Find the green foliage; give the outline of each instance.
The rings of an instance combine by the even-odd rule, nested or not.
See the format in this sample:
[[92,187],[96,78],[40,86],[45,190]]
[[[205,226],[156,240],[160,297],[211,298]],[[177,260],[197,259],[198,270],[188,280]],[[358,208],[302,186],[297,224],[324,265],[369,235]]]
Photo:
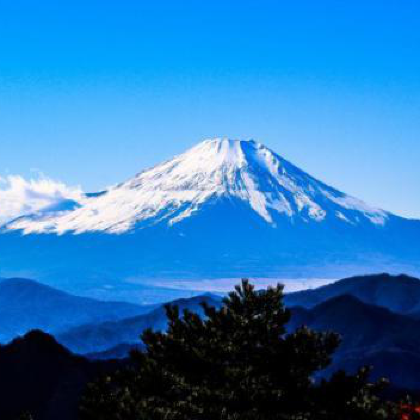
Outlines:
[[148,330],[141,335],[147,349],[146,353],[134,352],[131,357],[131,367],[91,385],[82,403],[81,416],[83,420],[291,420],[382,420],[394,418],[391,409],[376,396],[381,384],[368,384],[368,369],[362,369],[354,377],[338,371],[331,379],[315,383],[315,375],[330,364],[332,355],[339,344],[339,337],[332,332],[318,333],[303,327],[287,335],[285,327],[291,316],[283,304],[283,289],[281,285],[258,292],[246,279],[225,299],[222,309],[216,309],[203,304],[205,319],[185,310],[181,316],[177,307],[167,306],[168,331],[164,333]]

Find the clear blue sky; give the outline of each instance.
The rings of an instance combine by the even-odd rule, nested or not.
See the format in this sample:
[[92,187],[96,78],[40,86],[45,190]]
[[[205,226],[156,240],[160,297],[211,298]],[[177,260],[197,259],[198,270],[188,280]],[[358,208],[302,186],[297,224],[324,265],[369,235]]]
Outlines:
[[9,173],[30,176],[34,167],[49,176],[91,191],[121,181],[142,169],[172,156],[206,137],[226,136],[257,139],[317,177],[372,204],[406,215],[420,217],[420,4],[419,0],[287,1],[242,0],[182,1],[89,1],[42,1],[0,0],[0,176]]

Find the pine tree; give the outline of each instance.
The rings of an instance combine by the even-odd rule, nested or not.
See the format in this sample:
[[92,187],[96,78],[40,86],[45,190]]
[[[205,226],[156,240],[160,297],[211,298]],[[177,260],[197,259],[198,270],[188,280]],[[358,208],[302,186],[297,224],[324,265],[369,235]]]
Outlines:
[[168,332],[145,331],[141,337],[147,349],[144,353],[134,352],[131,356],[131,367],[92,385],[83,400],[81,415],[83,420],[256,420],[359,420],[392,419],[391,409],[376,396],[380,384],[369,384],[367,368],[352,376],[339,371],[328,381],[315,382],[315,375],[330,364],[332,356],[340,341],[336,334],[329,332],[314,332],[303,326],[290,334],[286,333],[286,325],[290,318],[290,312],[283,306],[283,289],[282,285],[259,292],[246,280],[224,299],[222,308],[218,309],[203,304],[205,318],[187,310],[181,315],[177,307],[167,306]]

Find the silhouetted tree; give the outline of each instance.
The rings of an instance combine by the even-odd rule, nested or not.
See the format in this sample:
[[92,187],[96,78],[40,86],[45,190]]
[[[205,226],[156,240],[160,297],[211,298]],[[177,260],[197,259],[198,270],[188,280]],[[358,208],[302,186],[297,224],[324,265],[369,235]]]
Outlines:
[[356,376],[338,372],[328,380],[315,381],[316,374],[330,364],[332,355],[339,343],[339,337],[331,332],[319,333],[302,327],[287,335],[285,327],[290,318],[290,312],[283,306],[283,289],[281,285],[258,292],[246,279],[225,300],[221,310],[203,304],[205,319],[187,310],[181,316],[177,307],[167,306],[168,332],[145,331],[142,336],[147,352],[132,352],[131,367],[91,385],[82,403],[81,416],[83,420],[259,420],[285,419],[290,420],[369,420],[394,418],[391,407],[381,401],[376,395],[381,384],[369,384],[368,379],[369,369],[361,369]]
[[32,415],[28,412],[23,412],[25,413],[22,413],[18,419],[19,420],[33,420],[33,419]]

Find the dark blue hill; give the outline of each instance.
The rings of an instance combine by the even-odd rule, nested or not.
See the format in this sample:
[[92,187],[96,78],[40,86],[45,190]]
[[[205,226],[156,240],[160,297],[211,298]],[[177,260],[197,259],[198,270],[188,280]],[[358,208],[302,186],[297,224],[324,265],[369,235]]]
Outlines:
[[[165,330],[167,326],[167,321],[165,308],[161,306],[150,313],[114,322],[106,322],[98,324],[89,324],[74,328],[64,333],[57,335],[58,341],[73,351],[80,354],[103,352],[117,347],[116,351],[109,354],[124,356],[124,353],[118,352],[118,346],[123,345],[140,344],[140,334],[147,328],[151,328],[155,330]],[[186,299],[179,299],[170,303],[178,306],[181,311],[187,309],[203,315],[201,303],[205,301],[208,305],[215,306],[221,306],[221,299],[216,296],[204,295]]]
[[32,329],[41,329],[47,332],[56,333],[75,326],[91,322],[101,322],[109,320],[117,320],[145,313],[153,309],[155,307],[141,306],[127,303],[113,302],[104,302],[89,298],[74,296],[28,279],[15,278],[0,281],[0,342],[5,343],[17,336],[22,335]]
[[360,276],[344,279],[328,285],[312,290],[306,290],[289,294],[285,297],[285,301],[288,306],[299,306],[311,308],[329,299],[343,295],[351,295],[368,304],[384,307],[395,312],[415,316],[420,316],[420,280],[416,278],[404,275],[393,276],[388,274],[378,274],[376,275]]

